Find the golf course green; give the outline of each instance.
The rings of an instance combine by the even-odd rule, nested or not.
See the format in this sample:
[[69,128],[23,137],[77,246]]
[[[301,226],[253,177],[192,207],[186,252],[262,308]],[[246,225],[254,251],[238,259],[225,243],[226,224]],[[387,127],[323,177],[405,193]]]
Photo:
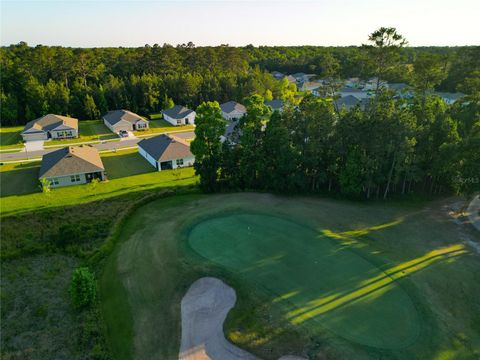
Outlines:
[[211,218],[194,226],[189,235],[189,244],[197,252],[204,257],[243,277],[246,281],[257,284],[267,290],[285,318],[295,325],[304,325],[312,330],[323,326],[345,338],[372,347],[393,349],[405,347],[415,340],[419,332],[418,316],[409,295],[389,277],[374,265],[351,250],[324,236],[320,236],[313,230],[289,220],[267,215],[241,213]]
[[229,312],[223,327],[226,339],[263,360],[275,360],[288,353],[311,359],[394,359],[401,360],[424,359],[446,360],[479,358],[480,352],[480,306],[478,302],[480,265],[478,253],[460,240],[460,236],[470,236],[475,242],[479,234],[462,231],[444,215],[442,203],[364,203],[305,197],[285,197],[268,194],[242,193],[230,194],[173,196],[152,201],[136,210],[122,225],[113,252],[108,258],[99,281],[99,294],[108,341],[116,359],[178,359],[181,334],[181,301],[192,284],[202,277],[217,277],[236,290],[236,304]]

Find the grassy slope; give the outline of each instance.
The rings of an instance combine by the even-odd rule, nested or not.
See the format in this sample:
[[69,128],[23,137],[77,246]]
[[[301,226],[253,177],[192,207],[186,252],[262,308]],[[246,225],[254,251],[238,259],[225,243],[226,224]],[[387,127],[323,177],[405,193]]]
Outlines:
[[[377,204],[363,204],[324,200],[278,198],[266,195],[242,194],[204,197],[177,197],[151,203],[140,209],[126,224],[120,238],[120,244],[104,270],[101,282],[104,315],[109,327],[109,338],[118,359],[127,358],[134,352],[137,358],[176,359],[179,343],[179,301],[192,281],[204,275],[213,275],[223,278],[238,291],[237,307],[230,313],[225,331],[233,341],[264,358],[270,359],[291,351],[314,358],[383,358],[468,359],[479,355],[480,339],[480,311],[477,296],[480,292],[480,262],[477,256],[459,240],[459,229],[442,214],[414,207]],[[241,208],[269,211],[295,217],[322,234],[368,256],[393,277],[397,274],[396,282],[410,294],[422,319],[421,336],[415,344],[400,350],[380,350],[355,344],[339,337],[326,330],[313,333],[292,328],[271,303],[271,299],[261,287],[248,286],[238,277],[214,265],[205,263],[186,246],[184,227],[192,222],[192,217],[207,215],[211,212],[226,211]],[[449,248],[460,253],[457,257],[444,256],[440,253]]]

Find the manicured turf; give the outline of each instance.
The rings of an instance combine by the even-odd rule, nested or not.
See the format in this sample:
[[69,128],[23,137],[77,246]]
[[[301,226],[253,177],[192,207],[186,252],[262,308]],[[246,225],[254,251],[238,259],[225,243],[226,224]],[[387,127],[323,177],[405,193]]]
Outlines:
[[5,149],[12,148],[21,147],[23,146],[22,141],[20,134],[23,130],[23,126],[18,126],[14,127],[0,127],[0,145],[1,149]]
[[38,177],[40,166],[40,162],[27,162],[23,163],[19,163],[5,164],[0,166],[0,196],[3,197],[7,196],[27,194],[40,191]]
[[381,203],[358,203],[297,197],[284,198],[263,194],[243,194],[173,197],[155,201],[140,208],[125,224],[115,251],[109,259],[100,281],[100,296],[110,344],[116,359],[178,359],[180,333],[180,301],[192,282],[203,276],[218,276],[237,291],[237,303],[228,316],[224,329],[229,340],[263,359],[276,359],[285,354],[302,355],[311,359],[439,359],[474,358],[480,354],[480,306],[478,302],[480,263],[479,255],[461,241],[459,230],[443,213],[442,204],[400,205]]
[[102,160],[106,170],[107,170],[107,175],[109,179],[114,179],[154,172],[155,168],[152,166],[139,154],[137,148],[123,151],[106,153],[102,154]]
[[282,315],[294,325],[305,325],[313,331],[324,326],[341,336],[366,345],[381,348],[402,348],[413,342],[419,334],[419,325],[417,312],[408,294],[387,275],[371,263],[351,250],[324,236],[320,236],[313,230],[294,222],[276,217],[254,214],[235,214],[227,216],[215,217],[204,221],[195,226],[189,236],[189,242],[193,249],[206,258],[245,278],[247,282],[264,287],[271,295],[271,301],[281,308]]

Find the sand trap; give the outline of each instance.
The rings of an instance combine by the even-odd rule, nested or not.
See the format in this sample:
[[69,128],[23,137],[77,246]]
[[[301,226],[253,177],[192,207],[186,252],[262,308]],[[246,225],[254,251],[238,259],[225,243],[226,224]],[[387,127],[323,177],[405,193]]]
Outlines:
[[[234,290],[219,279],[209,277],[205,277],[198,280],[193,283],[182,300],[181,305],[182,329],[182,334],[179,358],[181,360],[258,360],[260,359],[247,352],[235,346],[226,340],[223,331],[223,324],[228,313],[234,305],[236,301],[236,295]],[[281,360],[301,360],[302,358],[287,356],[283,356]]]

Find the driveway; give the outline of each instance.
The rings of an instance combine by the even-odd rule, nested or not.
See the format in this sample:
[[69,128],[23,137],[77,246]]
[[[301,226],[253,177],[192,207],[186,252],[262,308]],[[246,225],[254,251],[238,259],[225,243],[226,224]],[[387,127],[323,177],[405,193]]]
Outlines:
[[42,140],[36,140],[34,141],[29,141],[25,142],[25,149],[27,152],[31,152],[41,150],[45,149],[44,148],[44,141]]

